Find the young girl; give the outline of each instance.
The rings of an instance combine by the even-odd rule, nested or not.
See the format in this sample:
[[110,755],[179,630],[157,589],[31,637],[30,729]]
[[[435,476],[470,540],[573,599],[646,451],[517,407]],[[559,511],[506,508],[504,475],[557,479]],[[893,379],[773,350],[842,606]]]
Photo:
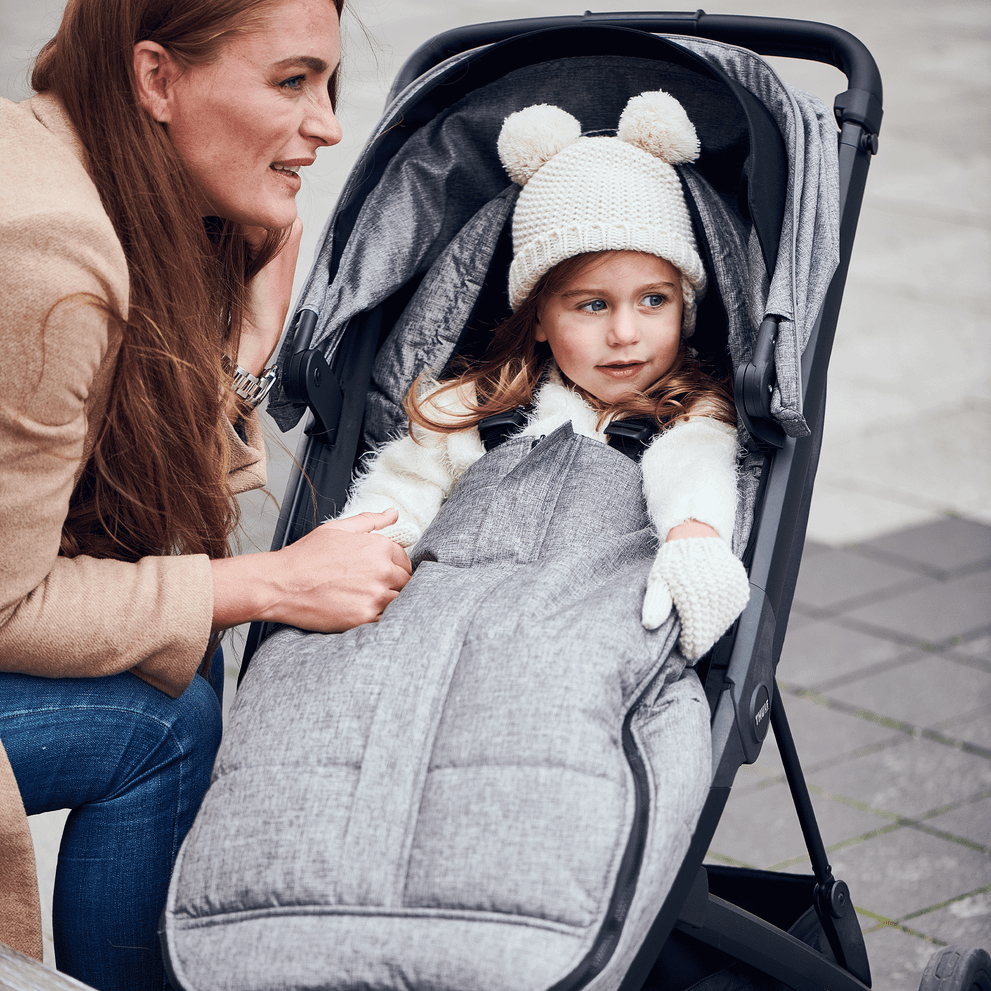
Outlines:
[[647,630],[659,627],[675,604],[681,621],[680,649],[690,661],[702,656],[737,616],[750,596],[745,571],[730,549],[736,509],[736,416],[728,385],[707,373],[687,343],[695,324],[696,302],[705,291],[706,279],[675,165],[696,159],[699,148],[695,130],[680,104],[669,95],[655,91],[632,99],[620,120],[617,137],[581,137],[579,123],[562,109],[534,106],[508,117],[499,138],[499,154],[512,179],[523,186],[513,219],[514,258],[508,281],[513,315],[495,330],[483,361],[466,366],[459,377],[428,386],[419,381],[406,399],[411,432],[383,447],[358,480],[343,515],[397,508],[400,520],[382,532],[409,549],[419,541],[464,473],[487,453],[480,430],[490,416],[522,408],[520,437],[544,438],[566,423],[575,433],[607,444],[609,424],[628,418],[647,418],[655,435],[642,456],[643,493],[660,547],[646,580],[641,622]]

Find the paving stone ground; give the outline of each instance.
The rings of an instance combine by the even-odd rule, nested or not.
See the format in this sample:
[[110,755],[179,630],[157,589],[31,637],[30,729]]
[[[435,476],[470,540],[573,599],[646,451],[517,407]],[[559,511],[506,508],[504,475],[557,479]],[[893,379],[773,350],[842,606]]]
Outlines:
[[[947,518],[841,548],[808,543],[778,672],[779,686],[835,876],[848,882],[863,929],[877,991],[916,989],[928,958],[938,946],[957,942],[991,949],[991,602],[991,527],[958,518]],[[775,743],[769,738],[756,764],[741,769],[708,856],[715,862],[802,873],[812,869]]]

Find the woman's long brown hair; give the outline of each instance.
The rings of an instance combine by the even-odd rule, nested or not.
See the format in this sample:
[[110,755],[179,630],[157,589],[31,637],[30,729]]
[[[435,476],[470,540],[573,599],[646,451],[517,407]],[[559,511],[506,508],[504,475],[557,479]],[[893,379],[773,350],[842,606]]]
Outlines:
[[[410,423],[435,431],[450,432],[471,428],[487,416],[529,405],[552,357],[549,347],[535,339],[542,300],[556,294],[588,264],[605,253],[597,252],[568,258],[545,274],[517,310],[492,331],[492,338],[480,362],[467,362],[454,369],[461,372],[432,392],[424,388],[424,375],[417,379],[406,398],[405,407]],[[576,390],[600,413],[600,427],[606,418],[652,418],[664,428],[692,415],[706,415],[735,426],[736,413],[728,374],[723,370],[707,366],[683,341],[671,369],[645,392],[632,395],[619,404],[607,405],[576,386]],[[467,413],[457,415],[448,411],[441,417],[436,416],[437,407],[432,398],[457,390]]]
[[[272,233],[259,253],[252,257],[241,226],[212,218],[206,224],[195,207],[200,199],[165,130],[141,108],[133,70],[133,45],[144,39],[162,44],[182,66],[208,64],[231,34],[251,27],[272,8],[273,0],[69,0],[57,35],[41,51],[32,74],[33,89],[58,96],[87,153],[89,171],[123,248],[128,265],[130,295],[126,317],[108,302],[96,301],[121,339],[106,415],[72,497],[62,536],[61,553],[132,560],[148,555],[206,552],[211,558],[226,557],[239,514],[227,480],[230,456],[222,427],[230,392],[221,361],[224,351],[236,356],[247,282],[278,251],[283,235]],[[340,15],[344,0],[332,0]],[[336,78],[330,82],[331,99],[335,97]]]

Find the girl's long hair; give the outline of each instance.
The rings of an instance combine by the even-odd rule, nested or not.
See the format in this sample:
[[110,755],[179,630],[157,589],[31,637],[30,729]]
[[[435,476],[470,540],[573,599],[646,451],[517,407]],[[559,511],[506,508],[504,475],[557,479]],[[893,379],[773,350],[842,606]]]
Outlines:
[[[587,264],[605,253],[599,252],[567,258],[545,274],[515,312],[495,328],[483,358],[476,362],[463,362],[455,366],[456,377],[447,380],[435,391],[425,387],[425,375],[418,378],[406,398],[405,407],[410,424],[445,433],[470,428],[487,416],[529,405],[552,357],[549,346],[536,340],[539,313],[543,299],[557,294]],[[632,395],[620,403],[608,406],[578,387],[573,387],[600,413],[599,426],[607,419],[653,418],[661,428],[693,415],[706,415],[735,426],[736,414],[728,372],[703,362],[683,341],[671,369],[645,392]],[[448,410],[440,417],[434,398],[456,390],[467,413],[455,415]]]
[[[199,201],[194,185],[164,129],[141,108],[133,68],[133,46],[144,39],[162,44],[183,67],[209,63],[229,36],[254,26],[271,8],[274,0],[69,0],[57,35],[44,46],[33,69],[32,87],[58,96],[86,151],[88,170],[123,247],[130,277],[127,317],[109,301],[95,300],[121,341],[106,411],[91,455],[74,490],[62,534],[61,553],[132,560],[148,555],[206,552],[212,559],[230,554],[228,542],[239,515],[227,481],[230,455],[222,426],[230,391],[222,365],[223,352],[236,355],[248,280],[278,251],[285,235],[272,232],[257,255],[250,252],[242,226],[214,218],[205,223],[195,206]],[[344,0],[333,0],[340,15]]]

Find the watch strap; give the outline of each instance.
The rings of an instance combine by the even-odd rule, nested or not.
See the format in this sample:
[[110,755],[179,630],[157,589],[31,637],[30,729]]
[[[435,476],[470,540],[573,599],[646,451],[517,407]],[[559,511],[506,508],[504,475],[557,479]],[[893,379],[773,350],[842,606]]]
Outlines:
[[224,369],[231,377],[231,387],[235,394],[240,398],[247,408],[253,410],[265,399],[276,381],[277,370],[274,365],[270,366],[262,372],[262,376],[254,376],[224,354],[223,359]]

